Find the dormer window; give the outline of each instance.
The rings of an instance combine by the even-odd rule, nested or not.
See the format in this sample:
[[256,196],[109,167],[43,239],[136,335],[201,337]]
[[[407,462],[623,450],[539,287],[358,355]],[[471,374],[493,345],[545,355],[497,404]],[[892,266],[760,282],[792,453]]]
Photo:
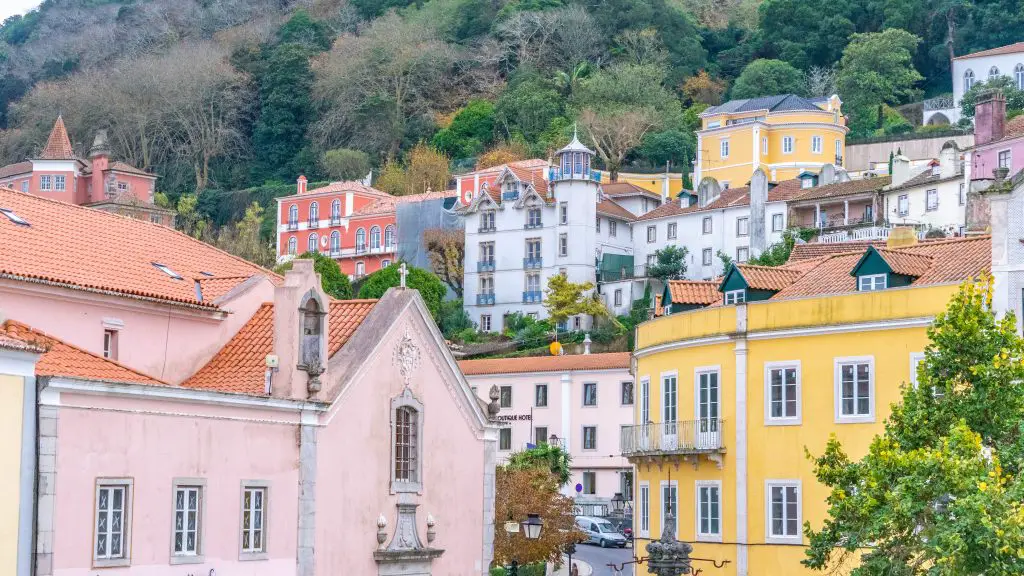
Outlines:
[[732,290],[724,292],[724,303],[728,305],[729,304],[735,304],[742,303],[746,301],[746,291],[742,289],[737,290]]
[[887,286],[887,274],[872,274],[872,275],[858,276],[858,291],[869,291],[884,290]]
[[801,183],[801,187],[805,189],[808,188],[812,188],[814,185],[813,178],[809,177],[806,177],[802,179]]
[[322,321],[324,314],[317,299],[310,296],[300,310],[301,318],[300,368],[319,368],[321,364],[322,334]]

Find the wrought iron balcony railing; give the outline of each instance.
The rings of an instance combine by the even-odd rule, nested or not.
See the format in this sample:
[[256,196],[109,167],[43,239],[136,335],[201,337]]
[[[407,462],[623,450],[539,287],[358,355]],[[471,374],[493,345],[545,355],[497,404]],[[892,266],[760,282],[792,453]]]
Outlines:
[[478,272],[493,272],[495,269],[495,262],[493,259],[491,260],[478,261]]
[[627,457],[642,456],[661,456],[715,453],[724,451],[724,420],[719,419],[706,418],[702,419],[627,426],[622,428],[620,446],[622,455]]
[[536,257],[532,258],[528,257],[523,259],[523,263],[524,269],[540,269],[543,265],[543,261],[542,257]]
[[495,295],[492,293],[485,293],[483,294],[478,294],[476,299],[477,301],[477,305],[494,305],[495,301]]
[[533,290],[529,291],[523,291],[523,303],[540,303],[542,300],[542,291],[538,290]]

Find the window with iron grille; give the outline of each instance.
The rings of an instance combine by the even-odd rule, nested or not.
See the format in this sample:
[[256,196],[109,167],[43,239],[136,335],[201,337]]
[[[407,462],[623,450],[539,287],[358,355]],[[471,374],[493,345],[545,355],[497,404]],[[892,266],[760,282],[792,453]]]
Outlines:
[[265,516],[267,487],[248,485],[243,488],[241,508],[242,512],[241,525],[241,553],[247,555],[254,555],[266,552],[265,525]]
[[395,412],[395,481],[417,483],[418,479],[417,445],[418,441],[418,413],[414,408],[407,406],[400,406]]

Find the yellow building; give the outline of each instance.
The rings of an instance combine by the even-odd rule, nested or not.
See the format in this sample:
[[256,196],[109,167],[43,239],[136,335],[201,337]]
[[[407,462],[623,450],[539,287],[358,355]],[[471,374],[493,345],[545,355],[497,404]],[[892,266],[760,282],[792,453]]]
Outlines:
[[816,174],[825,163],[842,166],[847,131],[838,96],[810,100],[790,94],[732,101],[706,109],[701,115],[702,128],[697,134],[697,155],[693,183],[698,183],[705,177],[715,178],[724,187],[745,187],[755,169],[761,167],[773,182],[795,178],[805,171]]
[[[661,196],[664,195],[674,199],[683,189],[683,173],[636,173],[618,172],[616,182],[632,184]],[[601,183],[611,183],[610,173],[606,171],[600,171]]]
[[699,561],[693,565],[711,575],[784,576],[816,573],[800,565],[808,539],[802,535],[804,521],[820,530],[827,515],[827,489],[817,482],[804,450],[819,455],[834,432],[852,458],[863,457],[874,434],[880,433],[902,383],[910,382],[927,343],[926,329],[962,283],[990,268],[991,242],[988,236],[843,252],[843,245],[831,245],[814,257],[777,268],[737,265],[718,285],[724,300],[704,308],[673,313],[639,325],[636,335],[635,370],[638,392],[634,425],[622,429],[622,452],[635,465],[634,522],[637,556],[649,541],[661,536],[666,507],[675,514],[677,538],[695,544],[692,556],[729,562],[721,570]]

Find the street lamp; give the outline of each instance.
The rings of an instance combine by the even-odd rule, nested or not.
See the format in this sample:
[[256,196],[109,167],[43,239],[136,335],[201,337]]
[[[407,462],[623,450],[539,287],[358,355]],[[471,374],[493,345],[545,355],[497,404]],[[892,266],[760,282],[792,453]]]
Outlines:
[[[525,537],[529,540],[536,540],[540,537],[543,526],[543,521],[538,514],[530,513],[526,519],[517,524],[513,521],[506,522],[505,529],[510,536],[521,529]],[[514,559],[510,562],[508,576],[518,576],[518,560]]]
[[621,492],[616,492],[611,500],[612,508],[615,515],[621,515],[624,509],[625,504],[625,500]]

